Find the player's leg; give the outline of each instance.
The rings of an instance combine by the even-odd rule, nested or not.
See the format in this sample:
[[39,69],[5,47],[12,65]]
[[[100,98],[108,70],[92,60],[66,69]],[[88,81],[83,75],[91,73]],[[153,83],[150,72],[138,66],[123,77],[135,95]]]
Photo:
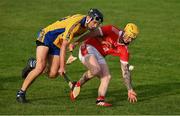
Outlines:
[[98,96],[96,100],[96,104],[100,106],[110,106],[112,105],[106,102],[105,101],[105,97],[108,87],[111,77],[108,66],[106,63],[102,63],[104,64],[100,64],[101,69],[103,69],[101,71],[100,82],[101,80],[100,85],[98,91]]
[[[77,83],[73,84],[73,86],[77,86],[78,87],[84,85],[87,81],[91,79],[95,76],[99,75],[99,74],[101,70],[96,57],[95,54],[97,53],[92,49],[96,49],[90,46],[87,48],[82,49],[82,47],[81,45],[79,52],[79,56],[80,60],[83,64],[84,65],[87,67],[88,71],[85,72]],[[75,89],[73,89],[75,87],[72,87],[72,90],[71,93],[75,92]],[[70,98],[74,100],[74,97],[70,96],[72,97]],[[84,54],[85,53],[87,54]]]
[[[22,78],[25,79],[29,73],[30,72],[36,67],[36,59],[32,57],[30,58],[29,58],[27,63],[25,67],[24,69],[23,67],[22,74]],[[36,40],[36,45],[39,46],[48,46],[49,45],[49,41],[45,41],[49,38],[46,38],[43,31],[40,31],[38,37],[37,42]],[[44,42],[41,41],[44,40]]]
[[[80,60],[83,64],[84,65],[87,67],[88,71],[86,71],[80,79],[75,85],[75,87],[77,83],[77,86],[81,86],[87,82],[87,81],[91,79],[95,76],[99,76],[101,71],[101,68],[98,61],[99,59],[97,55],[98,51],[92,46],[88,46],[84,45],[86,46],[81,46],[79,52],[79,58]],[[73,89],[71,93],[74,92],[74,89]]]
[[50,44],[50,48],[52,49],[49,50],[48,63],[49,68],[47,69],[49,69],[47,74],[49,78],[56,78],[58,76],[58,72],[60,64],[60,58],[59,57],[60,53],[60,49],[53,44]]
[[29,73],[25,79],[21,88],[22,89],[18,91],[17,96],[17,101],[20,102],[26,102],[25,95],[26,92],[28,88],[31,84],[43,71],[46,65],[47,53],[48,55],[49,48],[46,46],[38,46],[36,50],[36,67]]
[[26,79],[25,79],[23,84],[21,90],[26,91],[32,81],[38,76],[42,73],[46,65],[47,56],[49,48],[46,46],[38,46],[36,52],[36,61],[37,59],[36,64],[35,70],[34,68],[28,75]]
[[[86,56],[85,55],[83,64],[87,67],[88,71],[85,72],[82,76],[78,82],[73,83],[72,90],[70,93],[70,97],[72,101],[73,100],[79,95],[80,91],[74,87],[79,87],[83,85],[89,80],[93,78],[94,76],[98,76],[101,70],[97,60],[95,56],[92,54],[90,54]],[[72,93],[76,94],[76,96],[73,96]],[[76,90],[78,90],[78,95],[76,91]]]
[[95,56],[96,55],[90,54],[84,57],[84,61],[83,64],[87,67],[88,71],[86,71],[80,79],[79,82],[81,86],[87,82],[87,81],[91,79],[95,76],[98,76],[101,71],[101,68]]
[[105,96],[106,94],[107,89],[111,78],[111,76],[109,72],[109,68],[108,68],[107,64],[100,64],[102,70],[100,71],[102,71],[100,79],[101,82],[98,90],[98,96]]
[[49,67],[48,65],[49,68],[47,69],[49,69],[47,73],[48,75],[48,77],[52,79],[57,77],[58,75],[59,63],[60,65],[59,60],[60,62],[59,57],[59,55],[49,55],[48,62]]
[[93,46],[85,45],[81,45],[79,51],[79,58],[80,60],[83,64],[84,65],[86,66],[88,70],[86,71],[80,79],[79,81],[81,85],[85,84],[86,82],[95,76],[99,75],[100,71],[101,71],[101,67],[99,65],[98,61],[98,57],[96,57],[97,52],[98,52]]

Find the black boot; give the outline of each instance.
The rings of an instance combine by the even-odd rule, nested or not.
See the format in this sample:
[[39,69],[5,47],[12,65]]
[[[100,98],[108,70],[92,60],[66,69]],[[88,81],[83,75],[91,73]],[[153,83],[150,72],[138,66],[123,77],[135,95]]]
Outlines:
[[22,78],[25,79],[29,73],[31,71],[35,68],[36,64],[36,59],[32,57],[30,58],[29,58],[26,66],[22,71]]
[[27,103],[26,97],[25,96],[26,92],[21,90],[20,90],[17,92],[16,99],[19,103]]

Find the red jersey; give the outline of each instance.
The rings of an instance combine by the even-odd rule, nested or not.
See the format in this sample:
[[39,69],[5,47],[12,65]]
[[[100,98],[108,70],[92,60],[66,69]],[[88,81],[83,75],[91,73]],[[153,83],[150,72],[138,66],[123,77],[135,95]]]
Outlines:
[[[85,44],[88,44],[94,47],[99,51],[101,55],[105,57],[107,55],[119,56],[121,61],[126,62],[128,62],[129,56],[128,49],[126,45],[118,43],[120,42],[118,41],[122,38],[123,32],[123,31],[119,29],[114,26],[110,25],[105,25],[107,26],[103,26],[99,28],[100,34],[101,32],[102,37],[91,38],[87,38],[87,41],[86,39]],[[103,44],[103,41],[110,43],[110,46],[106,44]]]

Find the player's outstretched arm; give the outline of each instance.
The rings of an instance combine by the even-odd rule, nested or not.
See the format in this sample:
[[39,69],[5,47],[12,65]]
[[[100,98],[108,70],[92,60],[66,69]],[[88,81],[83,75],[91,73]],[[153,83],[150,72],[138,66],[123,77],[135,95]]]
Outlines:
[[122,63],[121,61],[121,66],[123,78],[124,83],[127,88],[128,92],[128,99],[130,103],[138,102],[137,101],[137,96],[136,98],[137,95],[135,91],[133,90],[131,80],[131,75],[129,69],[129,67],[128,63]]
[[131,79],[131,75],[129,70],[129,66],[128,63],[121,63],[121,67],[123,79],[124,83],[127,88],[127,90],[131,90],[132,88]]
[[75,40],[75,45],[79,44],[83,41],[84,41],[88,38],[100,36],[102,36],[100,30],[98,29],[88,32],[85,33],[85,34],[80,37],[79,38],[76,42]]
[[58,71],[61,76],[63,76],[63,75],[65,72],[65,60],[66,52],[66,48],[68,45],[68,41],[67,40],[63,40],[63,41],[60,52],[60,67],[59,71]]

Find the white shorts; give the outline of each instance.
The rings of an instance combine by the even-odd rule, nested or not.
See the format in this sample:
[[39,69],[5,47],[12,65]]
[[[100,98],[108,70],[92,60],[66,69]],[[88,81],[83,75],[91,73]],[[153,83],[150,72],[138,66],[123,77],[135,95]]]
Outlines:
[[82,56],[82,52],[83,52],[81,48],[83,46],[80,46],[79,51],[79,58],[82,63],[86,62],[85,61],[85,57],[89,56],[90,55],[94,55],[96,58],[99,64],[106,64],[105,58],[100,54],[96,48],[92,46],[87,44],[85,49],[87,50],[87,54],[83,55]]

